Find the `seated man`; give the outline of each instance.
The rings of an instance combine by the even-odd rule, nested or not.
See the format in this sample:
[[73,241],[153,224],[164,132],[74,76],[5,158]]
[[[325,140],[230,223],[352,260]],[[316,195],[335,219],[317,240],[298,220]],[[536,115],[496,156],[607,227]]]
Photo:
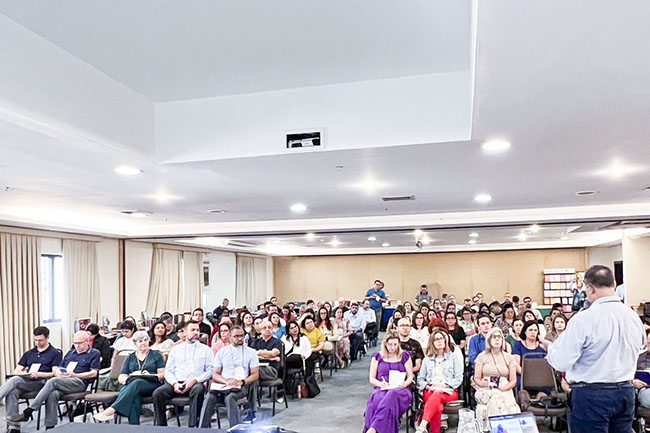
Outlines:
[[[242,397],[247,396],[259,377],[259,363],[256,351],[244,344],[244,331],[241,326],[236,325],[231,328],[231,339],[232,343],[222,349],[215,355],[214,362],[213,380],[219,384],[224,384],[226,389],[220,390],[211,390],[203,406],[201,417],[201,428],[209,428],[216,406],[219,401],[225,402],[229,423],[231,428],[241,422],[240,412],[237,403]],[[251,421],[254,417],[255,405],[254,393],[250,393],[254,395],[248,399],[251,406]]]
[[53,367],[60,364],[62,357],[61,352],[53,347],[49,342],[49,329],[40,325],[33,331],[35,347],[24,353],[14,371],[14,376],[9,379],[0,389],[0,400],[6,397],[6,416],[14,416],[18,415],[18,402],[21,395],[26,393],[40,390],[45,385],[46,380],[54,376]]
[[[635,378],[633,381],[633,385],[638,391],[637,397],[639,402],[639,405],[646,408],[650,408],[650,383]],[[639,356],[637,364],[637,370],[641,370],[650,371],[650,329],[646,329],[646,351],[642,352]]]
[[7,421],[14,423],[23,422],[31,418],[32,413],[38,410],[43,403],[45,403],[45,429],[55,428],[58,420],[57,412],[59,397],[66,394],[83,392],[98,374],[100,367],[100,352],[96,349],[91,348],[89,344],[89,334],[85,331],[79,331],[73,335],[74,349],[67,353],[60,365],[52,368],[54,376],[48,380],[28,407],[22,413],[6,417]]
[[200,324],[196,321],[191,320],[185,324],[184,332],[186,341],[173,346],[169,354],[164,374],[166,383],[155,390],[152,397],[154,407],[156,426],[167,426],[166,405],[173,397],[190,396],[189,428],[198,426],[199,415],[203,401],[205,388],[204,383],[211,378],[213,351],[206,345],[199,343]]
[[375,311],[370,308],[370,301],[366,299],[363,303],[363,310],[364,316],[366,323],[365,331],[364,331],[367,336],[369,341],[372,341],[378,338],[379,327],[376,322],[376,318]]
[[262,359],[269,365],[261,366],[259,368],[259,374],[261,379],[266,380],[277,378],[280,366],[281,359],[280,358],[282,343],[279,339],[273,336],[273,328],[271,322],[268,320],[264,320],[261,325],[261,337],[252,341],[249,345],[249,347],[257,351],[258,358]]
[[210,325],[204,322],[204,311],[201,307],[197,307],[192,313],[192,320],[197,321],[200,327],[200,334],[205,334],[206,336],[210,336],[212,329]]
[[345,313],[344,317],[349,323],[350,329],[352,333],[349,337],[350,343],[350,356],[352,360],[356,360],[359,348],[363,342],[363,334],[366,324],[365,315],[359,311],[359,304],[354,300],[350,305],[350,310]]
[[398,320],[397,325],[398,333],[401,349],[409,353],[413,364],[413,373],[416,374],[420,371],[424,357],[424,352],[420,344],[417,340],[410,338],[411,322],[408,317],[404,317]]
[[484,351],[485,347],[485,338],[490,329],[492,329],[493,325],[492,319],[487,313],[482,313],[477,316],[478,334],[471,338],[469,346],[469,356],[470,366],[473,366],[474,362],[476,358],[480,353]]

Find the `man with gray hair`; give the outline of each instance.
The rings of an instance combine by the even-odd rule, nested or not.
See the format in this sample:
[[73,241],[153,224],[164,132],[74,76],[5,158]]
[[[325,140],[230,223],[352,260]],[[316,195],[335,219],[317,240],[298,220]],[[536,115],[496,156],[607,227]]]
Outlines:
[[635,411],[635,393],[633,383],[639,354],[645,345],[646,337],[643,325],[638,315],[620,301],[615,292],[616,284],[611,270],[605,266],[595,265],[586,270],[584,281],[587,297],[592,307],[575,315],[569,322],[566,328],[549,348],[547,360],[557,371],[566,372],[566,379],[571,389],[569,425],[573,433],[613,432],[631,432]]
[[31,418],[32,413],[38,410],[43,403],[45,403],[45,429],[50,429],[56,426],[58,419],[57,413],[58,401],[61,395],[83,392],[98,374],[100,367],[100,352],[96,349],[91,348],[89,344],[89,334],[85,331],[78,331],[73,337],[74,348],[66,354],[60,366],[53,367],[54,377],[49,379],[30,404],[23,412],[12,416],[7,416],[6,420],[12,423],[23,422]]
[[260,337],[250,342],[249,347],[257,351],[257,356],[269,364],[259,368],[260,377],[263,381],[277,378],[281,361],[280,356],[283,343],[277,338],[273,336],[273,327],[271,323],[268,319],[264,319],[260,325],[261,333]]

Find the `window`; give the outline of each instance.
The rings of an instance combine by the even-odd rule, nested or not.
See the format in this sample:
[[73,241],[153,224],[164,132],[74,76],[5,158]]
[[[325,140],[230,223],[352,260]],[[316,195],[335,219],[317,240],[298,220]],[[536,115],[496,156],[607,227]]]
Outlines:
[[41,255],[41,315],[43,323],[60,322],[63,316],[65,298],[63,284],[63,257],[60,255]]

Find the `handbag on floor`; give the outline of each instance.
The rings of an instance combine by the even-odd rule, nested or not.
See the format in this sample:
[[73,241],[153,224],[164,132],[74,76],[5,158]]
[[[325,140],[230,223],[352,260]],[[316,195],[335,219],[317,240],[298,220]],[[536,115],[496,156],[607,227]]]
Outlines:
[[321,391],[316,380],[315,376],[311,376],[306,378],[305,382],[305,386],[307,393],[306,398],[313,398],[317,396]]

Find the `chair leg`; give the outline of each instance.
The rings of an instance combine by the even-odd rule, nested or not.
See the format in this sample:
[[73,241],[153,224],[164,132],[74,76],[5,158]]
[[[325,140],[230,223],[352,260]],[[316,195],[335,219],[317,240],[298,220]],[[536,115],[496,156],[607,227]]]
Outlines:
[[220,416],[219,412],[219,408],[217,407],[215,411],[216,411],[218,427],[218,429],[221,429]]
[[277,395],[277,386],[273,386],[275,387],[272,387],[272,416],[275,416],[275,412]]
[[179,414],[180,411],[178,409],[180,408],[176,407],[175,406],[175,411],[177,422],[178,427],[181,427],[181,424]]
[[40,426],[41,412],[41,407],[39,407],[37,414],[37,428],[36,426],[37,431],[40,430]]

